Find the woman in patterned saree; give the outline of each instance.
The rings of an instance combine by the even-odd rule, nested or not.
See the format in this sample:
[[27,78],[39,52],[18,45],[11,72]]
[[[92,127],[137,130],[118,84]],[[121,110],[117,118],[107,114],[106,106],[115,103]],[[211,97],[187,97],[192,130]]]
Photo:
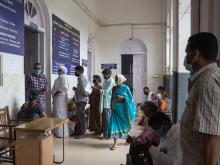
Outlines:
[[116,85],[112,90],[112,98],[111,105],[112,113],[110,118],[109,125],[107,130],[107,134],[108,138],[112,138],[114,139],[114,143],[112,147],[109,149],[114,150],[117,148],[117,139],[120,138],[126,138],[131,128],[134,121],[135,113],[135,107],[131,92],[128,86],[124,84],[123,84],[126,80],[126,79],[123,75],[119,74],[118,73],[115,77],[115,81]]

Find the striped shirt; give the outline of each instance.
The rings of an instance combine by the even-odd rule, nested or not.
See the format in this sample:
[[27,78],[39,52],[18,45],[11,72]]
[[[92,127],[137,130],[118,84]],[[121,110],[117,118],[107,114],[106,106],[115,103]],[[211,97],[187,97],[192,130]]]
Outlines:
[[203,158],[202,151],[203,145],[201,142],[201,133],[209,134],[214,135],[220,135],[220,69],[218,68],[216,63],[212,63],[202,68],[190,77],[189,82],[189,93],[187,102],[185,110],[182,117],[181,124],[181,134],[180,138],[183,155],[182,160],[183,164],[196,165],[203,165]]

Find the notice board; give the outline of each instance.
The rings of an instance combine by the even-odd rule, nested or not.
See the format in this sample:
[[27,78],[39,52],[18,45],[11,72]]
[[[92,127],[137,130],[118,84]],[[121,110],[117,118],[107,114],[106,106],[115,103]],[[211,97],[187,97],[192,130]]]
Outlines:
[[0,0],[0,52],[11,53],[11,54],[20,55],[24,56],[24,5],[23,0]]
[[52,72],[53,74],[57,74],[59,64],[60,65],[64,65],[67,67],[68,71],[67,75],[74,75],[74,70],[75,66],[80,65],[80,31],[79,31],[53,14],[52,17],[52,67]]

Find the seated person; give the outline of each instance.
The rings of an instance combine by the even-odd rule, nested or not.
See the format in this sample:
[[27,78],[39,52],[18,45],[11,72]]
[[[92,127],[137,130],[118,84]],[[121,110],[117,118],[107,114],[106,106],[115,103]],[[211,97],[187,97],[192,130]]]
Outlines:
[[156,147],[152,146],[148,149],[151,155],[154,163],[154,165],[162,165],[160,164],[167,165],[178,165],[181,161],[180,162],[181,155],[181,151],[179,142],[180,140],[180,129],[178,125],[173,125],[171,122],[170,118],[165,114],[161,112],[156,112],[149,120],[148,124],[154,129],[157,134],[161,136],[161,139],[160,144]]
[[166,112],[167,110],[167,101],[166,103],[167,96],[167,92],[166,91],[162,91],[161,93],[161,97],[159,98],[159,102],[158,102],[160,110],[163,112]]
[[147,101],[152,101],[152,96],[153,92],[150,91],[149,87],[145,87],[144,86],[143,91],[146,96]]
[[150,101],[148,101],[144,102],[141,106],[141,109],[143,113],[143,115],[139,123],[137,124],[143,126],[144,126],[149,118],[151,117],[153,113],[158,111],[158,107],[157,106],[154,102]]
[[[149,161],[149,155],[150,155],[153,161],[153,165],[177,165],[180,161],[181,151],[179,146],[180,134],[180,130],[178,126],[176,125],[172,125],[171,121],[168,116],[161,112],[157,112],[152,115],[148,122],[148,127],[146,127],[145,132],[145,138],[141,135],[137,137],[128,137],[127,142],[131,143],[129,154],[134,155],[134,153],[141,152],[148,156],[147,158]],[[158,136],[162,137],[161,138],[160,142],[158,142]],[[140,139],[140,136],[142,136],[142,139]]]
[[[152,115],[158,111],[158,108],[156,104],[150,101],[148,101],[143,104],[142,104],[141,108],[143,112],[145,117],[144,116],[143,126],[145,126],[143,131],[139,136],[135,137],[128,136],[127,140],[126,141],[127,143],[131,143],[130,148],[130,150],[128,156],[128,162],[129,160],[129,156],[132,160],[129,161],[131,161],[133,165],[139,165],[143,164],[141,162],[147,161],[149,163],[147,164],[152,164],[151,159],[151,157],[149,157],[149,153],[148,150],[149,148],[152,144],[156,146],[159,144],[160,140],[160,136],[156,134],[152,128],[148,125],[148,120]],[[140,154],[145,156],[141,158],[139,156]]]
[[27,110],[32,112],[38,116],[39,117],[47,117],[47,115],[41,105],[37,103],[37,98],[38,96],[36,92],[32,91],[29,94],[28,98],[28,102],[27,100],[23,105],[22,104],[21,111],[23,110]]

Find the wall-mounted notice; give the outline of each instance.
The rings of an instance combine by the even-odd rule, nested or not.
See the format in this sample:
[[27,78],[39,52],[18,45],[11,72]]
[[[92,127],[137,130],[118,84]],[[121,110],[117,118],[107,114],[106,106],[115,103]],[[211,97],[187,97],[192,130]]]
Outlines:
[[109,68],[112,69],[117,69],[117,64],[101,64],[101,69]]
[[68,69],[68,75],[74,75],[74,70],[75,66],[80,65],[80,31],[77,30],[70,25],[66,23],[62,20],[53,14],[52,17],[53,26],[52,29],[52,46],[53,50],[52,57],[53,64],[52,69],[53,74],[57,74],[59,64],[60,65],[65,65]]
[[84,59],[82,59],[82,66],[87,67],[88,65],[88,60]]
[[10,53],[13,54],[20,55],[24,56],[24,7],[23,0],[0,0],[0,52]]

